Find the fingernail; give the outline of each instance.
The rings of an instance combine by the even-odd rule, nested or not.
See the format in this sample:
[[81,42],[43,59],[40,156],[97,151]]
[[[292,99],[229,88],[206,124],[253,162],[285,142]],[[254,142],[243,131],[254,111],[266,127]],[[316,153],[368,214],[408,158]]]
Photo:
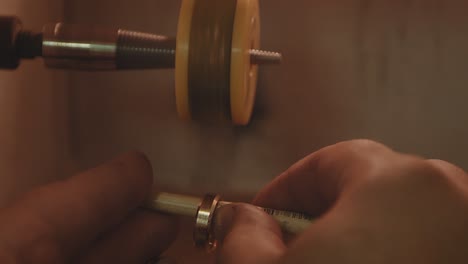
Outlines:
[[223,205],[220,207],[215,211],[214,220],[213,225],[214,223],[214,227],[213,229],[214,235],[218,243],[222,242],[231,229],[233,222],[235,214],[235,205],[233,204],[226,204],[228,205]]

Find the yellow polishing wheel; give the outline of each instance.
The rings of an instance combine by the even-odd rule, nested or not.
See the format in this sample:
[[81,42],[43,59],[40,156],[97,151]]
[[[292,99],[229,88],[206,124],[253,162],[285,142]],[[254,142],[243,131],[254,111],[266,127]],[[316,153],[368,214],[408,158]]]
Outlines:
[[254,104],[256,91],[258,66],[251,61],[252,55],[252,50],[258,50],[260,46],[260,24],[258,0],[183,0],[179,16],[176,50],[175,77],[175,85],[177,109],[180,117],[186,120],[227,119],[236,125],[247,125],[250,121]]
[[191,24],[193,8],[195,0],[184,0],[180,9],[178,25],[176,49],[175,77],[176,104],[179,115],[182,119],[187,120],[191,118],[188,94],[188,63],[189,45]]

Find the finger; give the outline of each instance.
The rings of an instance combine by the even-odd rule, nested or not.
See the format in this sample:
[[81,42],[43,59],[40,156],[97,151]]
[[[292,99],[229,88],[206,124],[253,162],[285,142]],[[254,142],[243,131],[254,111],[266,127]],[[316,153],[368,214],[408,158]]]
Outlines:
[[144,263],[161,255],[166,250],[176,237],[177,225],[175,219],[169,216],[145,211],[139,211],[133,215],[115,230],[101,240],[91,249],[87,253],[81,260],[80,263],[92,264],[111,263]]
[[279,259],[285,250],[285,246],[282,240],[282,236],[280,228],[272,218],[264,212],[254,206],[245,204],[233,204],[231,205],[226,205],[217,210],[215,217],[215,233],[219,243],[217,254],[217,262],[225,264],[234,263],[253,263],[258,264],[267,263],[271,263],[275,260]]
[[5,239],[9,238],[9,249],[16,254],[25,255],[25,250],[32,259],[34,254],[43,255],[53,255],[57,258],[65,259],[104,232],[121,222],[126,216],[144,201],[150,191],[152,180],[152,173],[151,166],[143,154],[131,153],[122,156],[106,164],[75,176],[62,182],[51,184],[31,192],[9,209],[5,210],[0,220],[2,237]]
[[447,174],[463,175],[467,175],[467,174],[464,170],[457,166],[446,161],[434,159],[427,160],[427,162],[431,164],[441,170]]
[[427,160],[427,162],[436,168],[440,170],[443,174],[448,176],[449,177],[457,183],[459,183],[459,186],[463,186],[468,189],[468,174],[462,169],[448,162],[442,160],[430,159],[432,160]]
[[263,189],[254,200],[255,204],[276,209],[291,210],[308,213],[314,215],[320,215],[333,205],[338,198],[344,191],[362,178],[369,171],[376,170],[388,163],[388,159],[394,158],[396,154],[388,148],[378,143],[366,140],[355,140],[339,143],[322,149],[312,154],[295,164]]

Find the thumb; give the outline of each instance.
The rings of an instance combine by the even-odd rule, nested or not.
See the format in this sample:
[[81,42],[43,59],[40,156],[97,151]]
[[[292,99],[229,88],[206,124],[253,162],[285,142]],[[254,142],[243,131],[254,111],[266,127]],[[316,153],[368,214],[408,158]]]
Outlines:
[[282,239],[282,233],[280,228],[273,218],[261,210],[254,206],[247,204],[229,204],[223,206],[216,210],[215,221],[215,235],[218,241],[217,259],[217,263],[227,264],[234,263],[243,263],[247,264],[252,263],[260,264],[265,263],[271,263],[280,258],[285,251],[286,247]]

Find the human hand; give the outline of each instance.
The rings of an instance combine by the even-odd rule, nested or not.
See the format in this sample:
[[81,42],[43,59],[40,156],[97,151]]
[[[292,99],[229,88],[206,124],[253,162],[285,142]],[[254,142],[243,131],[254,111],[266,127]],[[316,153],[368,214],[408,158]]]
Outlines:
[[220,208],[215,220],[228,229],[217,232],[220,240],[217,254],[219,263],[377,263],[468,263],[468,175],[461,169],[444,161],[424,159],[395,152],[380,144],[362,139],[336,144],[312,154],[290,168],[260,192],[254,201],[255,205],[279,209],[309,213],[318,217],[306,231],[287,245],[283,241],[279,227],[268,215],[252,206],[241,204]]
[[60,182],[50,184],[32,191],[10,206],[0,212],[0,263],[114,263],[144,263],[159,256],[169,245],[175,237],[176,229],[173,219],[167,216],[139,209],[152,190],[152,167],[142,154],[131,153],[122,156],[106,164]]

